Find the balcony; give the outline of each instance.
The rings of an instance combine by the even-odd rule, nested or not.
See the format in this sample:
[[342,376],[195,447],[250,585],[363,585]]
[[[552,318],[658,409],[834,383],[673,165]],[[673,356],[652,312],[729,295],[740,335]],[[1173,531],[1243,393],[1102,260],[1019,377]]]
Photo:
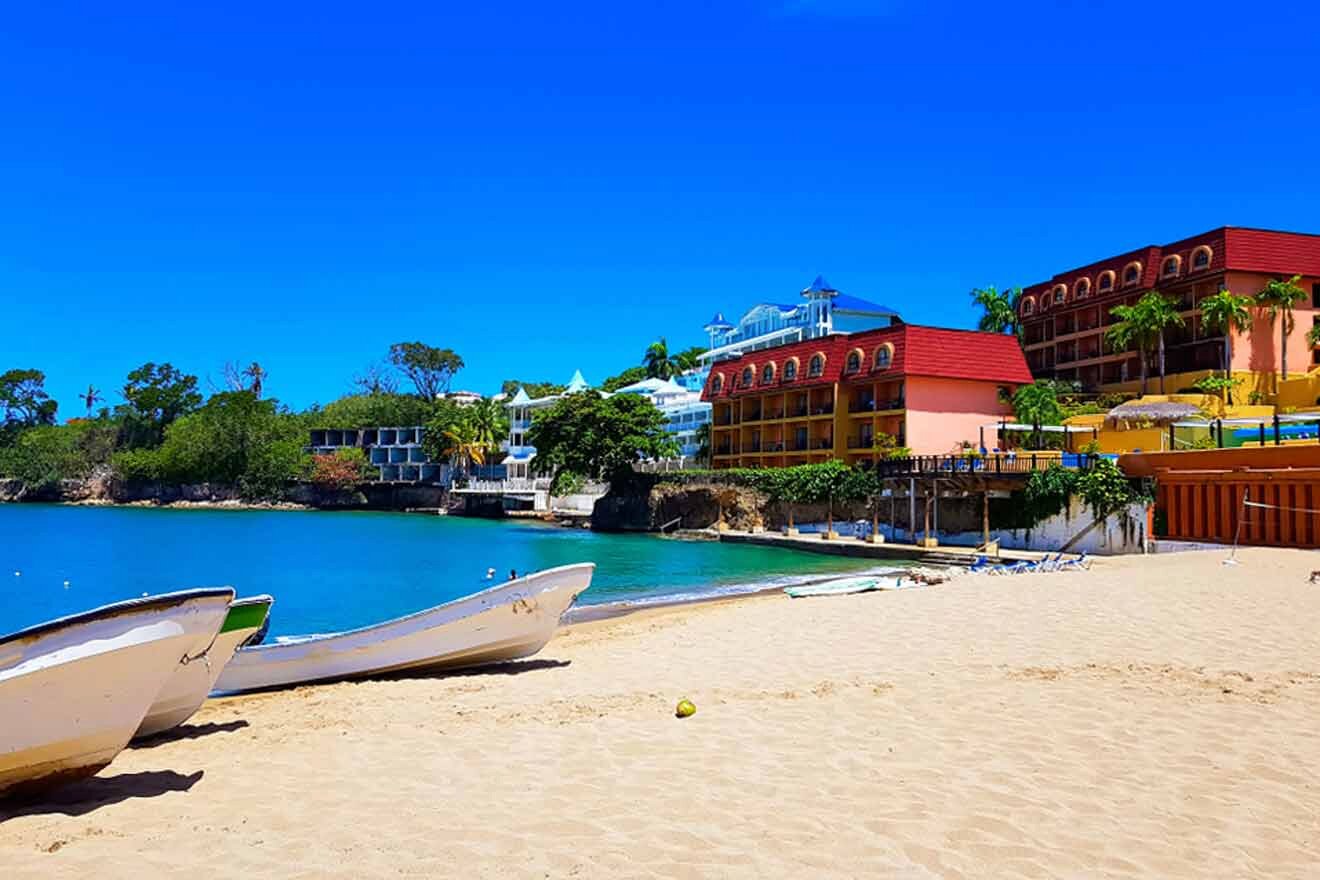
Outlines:
[[847,448],[851,450],[868,450],[872,448],[874,444],[874,438],[869,435],[861,435],[863,436],[849,437],[847,443]]
[[785,412],[782,408],[777,410],[766,411],[764,415],[764,420],[769,421],[784,419]]
[[817,406],[812,408],[811,415],[816,416],[828,415],[834,413],[834,407],[832,403]]
[[806,417],[809,411],[807,406],[802,405],[793,407],[790,412],[790,416],[796,418]]
[[849,412],[857,413],[866,412],[874,412],[876,409],[876,400],[869,398],[865,398],[858,400],[849,401]]
[[890,399],[878,401],[876,409],[879,412],[901,410],[905,408],[905,401],[903,397],[899,397]]

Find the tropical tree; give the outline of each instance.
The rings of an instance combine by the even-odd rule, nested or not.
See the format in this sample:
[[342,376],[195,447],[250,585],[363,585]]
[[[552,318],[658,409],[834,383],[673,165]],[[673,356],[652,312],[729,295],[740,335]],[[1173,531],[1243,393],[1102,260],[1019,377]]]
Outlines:
[[463,408],[463,416],[471,423],[477,441],[482,444],[486,459],[490,457],[498,450],[501,439],[507,437],[509,430],[509,419],[508,412],[502,402],[488,397]]
[[1272,279],[1256,295],[1256,302],[1264,308],[1271,322],[1281,315],[1280,379],[1287,379],[1287,343],[1295,325],[1293,310],[1296,304],[1307,296],[1300,284],[1300,276],[1296,275],[1289,279]]
[[413,383],[418,396],[430,401],[448,391],[453,377],[464,365],[463,359],[451,349],[441,349],[418,342],[403,342],[392,345],[389,352],[389,362]]
[[601,382],[600,390],[612,393],[620,388],[630,385],[648,378],[647,366],[636,366],[627,368],[616,375],[608,377]]
[[1013,396],[1012,401],[1015,418],[1019,423],[1032,425],[1035,446],[1039,449],[1041,438],[1041,428],[1046,425],[1057,425],[1062,422],[1063,414],[1059,401],[1055,384],[1048,380],[1039,380],[1032,384],[1019,387]]
[[974,304],[980,307],[983,313],[978,322],[978,329],[985,332],[998,333],[1017,333],[1019,329],[1017,309],[1021,293],[1021,288],[1014,288],[1002,292],[991,286],[983,289],[973,288],[969,294]]
[[182,372],[168,363],[158,364],[149,362],[129,373],[122,393],[126,401],[124,417],[123,445],[128,447],[157,446],[162,442],[166,428],[178,418],[197,409],[202,404],[202,396],[197,390],[197,377]]
[[461,419],[443,432],[442,445],[447,456],[465,471],[473,464],[485,465],[487,444],[481,440],[473,419]]
[[1153,290],[1143,296],[1137,303],[1141,321],[1146,325],[1156,338],[1158,349],[1158,366],[1160,382],[1160,395],[1165,393],[1166,360],[1165,355],[1165,334],[1168,329],[1184,327],[1184,320],[1177,310],[1176,301]]
[[665,337],[662,337],[648,346],[643,358],[647,378],[669,379],[683,372],[685,368],[678,355],[671,355]]
[[1313,347],[1320,345],[1320,324],[1314,324],[1308,331],[1306,337],[1308,344]]
[[[1217,293],[1201,300],[1199,306],[1201,310],[1203,328],[1208,332],[1217,332],[1223,335],[1222,366],[1225,380],[1231,379],[1232,335],[1234,331],[1241,333],[1249,330],[1252,323],[1250,308],[1251,299],[1234,294],[1229,289],[1223,289]],[[1228,396],[1231,403],[1231,389]]]
[[263,368],[259,363],[254,361],[248,367],[243,370],[242,374],[248,381],[248,389],[254,394],[257,399],[261,399],[263,391],[265,378],[268,376],[268,371]]
[[711,458],[711,423],[708,421],[700,425],[695,432],[695,437],[697,444],[697,451],[695,455],[696,461],[704,466],[708,466]]
[[535,412],[527,441],[538,450],[532,464],[536,472],[553,476],[552,491],[579,479],[604,479],[614,482],[625,478],[632,473],[632,465],[643,459],[662,459],[678,455],[677,444],[667,430],[668,418],[646,398],[634,394],[616,395],[606,398],[593,391],[564,396],[550,406]]
[[18,430],[34,426],[54,424],[57,405],[44,390],[45,373],[35,369],[12,369],[0,375],[0,424],[7,434],[16,434]]
[[99,391],[90,382],[86,392],[78,395],[79,399],[85,404],[87,418],[91,418],[94,405],[104,400]]
[[1185,322],[1177,310],[1175,301],[1152,289],[1135,304],[1114,306],[1110,311],[1119,321],[1106,331],[1105,338],[1114,351],[1123,351],[1134,346],[1140,355],[1141,390],[1143,395],[1147,393],[1148,379],[1148,355],[1153,348],[1159,353],[1157,361],[1160,379],[1160,393],[1165,392],[1165,334],[1168,329],[1183,326]]

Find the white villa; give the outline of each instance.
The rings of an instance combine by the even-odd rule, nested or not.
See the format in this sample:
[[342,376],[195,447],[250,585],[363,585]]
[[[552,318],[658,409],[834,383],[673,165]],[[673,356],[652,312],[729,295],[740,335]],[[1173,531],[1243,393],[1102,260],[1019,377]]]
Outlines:
[[635,393],[647,397],[668,419],[667,430],[676,440],[680,448],[680,455],[685,459],[695,458],[699,448],[697,433],[701,425],[709,423],[711,415],[711,403],[701,401],[701,385],[693,390],[675,381],[650,378],[618,389],[615,394]]
[[833,333],[845,333],[890,326],[899,318],[897,312],[889,307],[840,293],[820,275],[800,293],[805,301],[795,304],[760,303],[748,310],[735,326],[718,313],[704,328],[709,337],[710,349],[700,356],[703,382],[711,364],[747,352],[829,335]]

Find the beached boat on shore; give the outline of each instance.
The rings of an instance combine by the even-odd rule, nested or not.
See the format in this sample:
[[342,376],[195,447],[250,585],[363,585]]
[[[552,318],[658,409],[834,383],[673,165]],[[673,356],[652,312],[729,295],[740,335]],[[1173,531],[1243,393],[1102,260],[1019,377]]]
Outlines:
[[217,692],[237,692],[419,669],[459,669],[522,658],[535,654],[554,636],[562,615],[590,584],[595,567],[592,562],[545,570],[415,614],[356,630],[239,649],[223,671],[215,687]]
[[180,663],[203,652],[218,632],[234,595],[230,588],[215,588],[179,592],[125,601],[41,624],[0,638],[0,709],[8,720],[0,728],[0,795],[37,791],[92,774],[108,764],[127,745],[154,700]]
[[215,685],[216,681],[236,650],[261,629],[267,619],[273,600],[269,595],[233,600],[218,633],[205,651],[204,658],[177,666],[148,711],[137,731],[134,738],[148,737],[171,729],[183,723],[199,709]]
[[910,583],[905,585],[903,576],[872,576],[868,575],[830,580],[824,582],[786,587],[783,591],[792,598],[853,594],[881,590],[892,590],[909,588]]

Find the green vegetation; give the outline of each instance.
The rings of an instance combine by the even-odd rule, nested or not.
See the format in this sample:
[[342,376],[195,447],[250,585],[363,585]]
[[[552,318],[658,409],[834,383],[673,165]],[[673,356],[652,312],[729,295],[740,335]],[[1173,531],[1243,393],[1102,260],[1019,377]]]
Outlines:
[[601,384],[601,390],[611,393],[625,386],[630,385],[648,378],[646,367],[641,366],[630,367],[615,375],[606,378]]
[[643,359],[646,378],[669,379],[698,366],[697,356],[705,350],[697,347],[676,353],[671,353],[665,338],[661,338],[647,347]]
[[333,490],[347,490],[372,477],[376,470],[370,465],[364,452],[358,448],[345,448],[337,450],[334,454],[313,456],[308,476],[309,481],[321,488]]
[[438,395],[448,392],[453,377],[464,365],[462,358],[450,349],[433,347],[420,342],[404,342],[392,345],[389,352],[389,363],[412,382],[418,396],[427,401],[434,400]]
[[677,445],[665,430],[667,422],[663,414],[646,399],[636,395],[619,395],[606,398],[592,390],[565,396],[534,415],[527,441],[538,450],[533,462],[537,473],[552,476],[552,491],[558,492],[571,479],[604,479],[613,483],[631,475],[633,463],[646,458],[667,458],[677,454]]
[[1202,327],[1207,332],[1220,332],[1223,337],[1222,360],[1223,378],[1228,384],[1217,386],[1218,390],[1226,393],[1225,401],[1231,403],[1232,382],[1227,382],[1231,376],[1232,331],[1245,332],[1251,328],[1252,318],[1250,310],[1251,300],[1246,297],[1236,295],[1224,288],[1217,293],[1201,300],[1199,304],[1202,312]]
[[1018,319],[1018,305],[1022,293],[1021,288],[1012,288],[1002,292],[991,286],[984,289],[974,288],[969,294],[973,304],[982,309],[982,315],[978,322],[978,329],[985,332],[1020,334],[1021,328]]
[[502,405],[488,401],[468,409],[434,397],[432,389],[443,389],[463,362],[453,352],[416,343],[401,343],[391,348],[391,359],[418,390],[412,395],[394,393],[395,380],[371,368],[368,382],[359,376],[352,381],[357,388],[372,389],[297,413],[264,396],[269,373],[255,361],[245,368],[225,365],[225,384],[232,389],[203,398],[196,378],[167,363],[148,362],[130,372],[122,388],[123,403],[92,418],[93,409],[105,399],[93,384],[79,397],[89,417],[54,425],[57,404],[44,392],[44,374],[34,369],[11,370],[0,376],[0,477],[19,479],[31,491],[98,474],[130,482],[211,483],[236,488],[247,500],[279,499],[291,482],[305,478],[326,486],[360,478],[368,473],[359,450],[322,463],[304,452],[311,428],[404,427],[429,423],[445,413],[451,423],[467,419],[483,449],[494,449],[507,429]]
[[1263,307],[1272,322],[1277,317],[1281,317],[1281,352],[1280,375],[1282,379],[1287,379],[1287,341],[1295,327],[1294,314],[1294,306],[1306,298],[1306,293],[1300,285],[1300,276],[1294,276],[1288,280],[1274,279],[1269,282],[1256,294],[1255,300],[1257,304]]
[[1105,339],[1113,351],[1124,351],[1134,345],[1139,353],[1142,395],[1146,394],[1148,383],[1148,355],[1153,348],[1157,350],[1161,394],[1165,393],[1165,334],[1167,330],[1183,326],[1185,322],[1177,310],[1175,301],[1152,289],[1135,304],[1114,306],[1109,312],[1120,320],[1105,332]]
[[514,379],[507,379],[502,384],[500,393],[510,398],[514,396],[519,388],[524,388],[529,397],[533,399],[563,393],[567,386],[548,382],[524,382]]
[[1043,435],[1042,426],[1061,424],[1064,416],[1060,405],[1056,383],[1048,380],[1039,380],[1032,384],[1022,386],[1013,394],[1012,403],[1016,420],[1020,423],[1032,426],[1032,449],[1042,449]]

